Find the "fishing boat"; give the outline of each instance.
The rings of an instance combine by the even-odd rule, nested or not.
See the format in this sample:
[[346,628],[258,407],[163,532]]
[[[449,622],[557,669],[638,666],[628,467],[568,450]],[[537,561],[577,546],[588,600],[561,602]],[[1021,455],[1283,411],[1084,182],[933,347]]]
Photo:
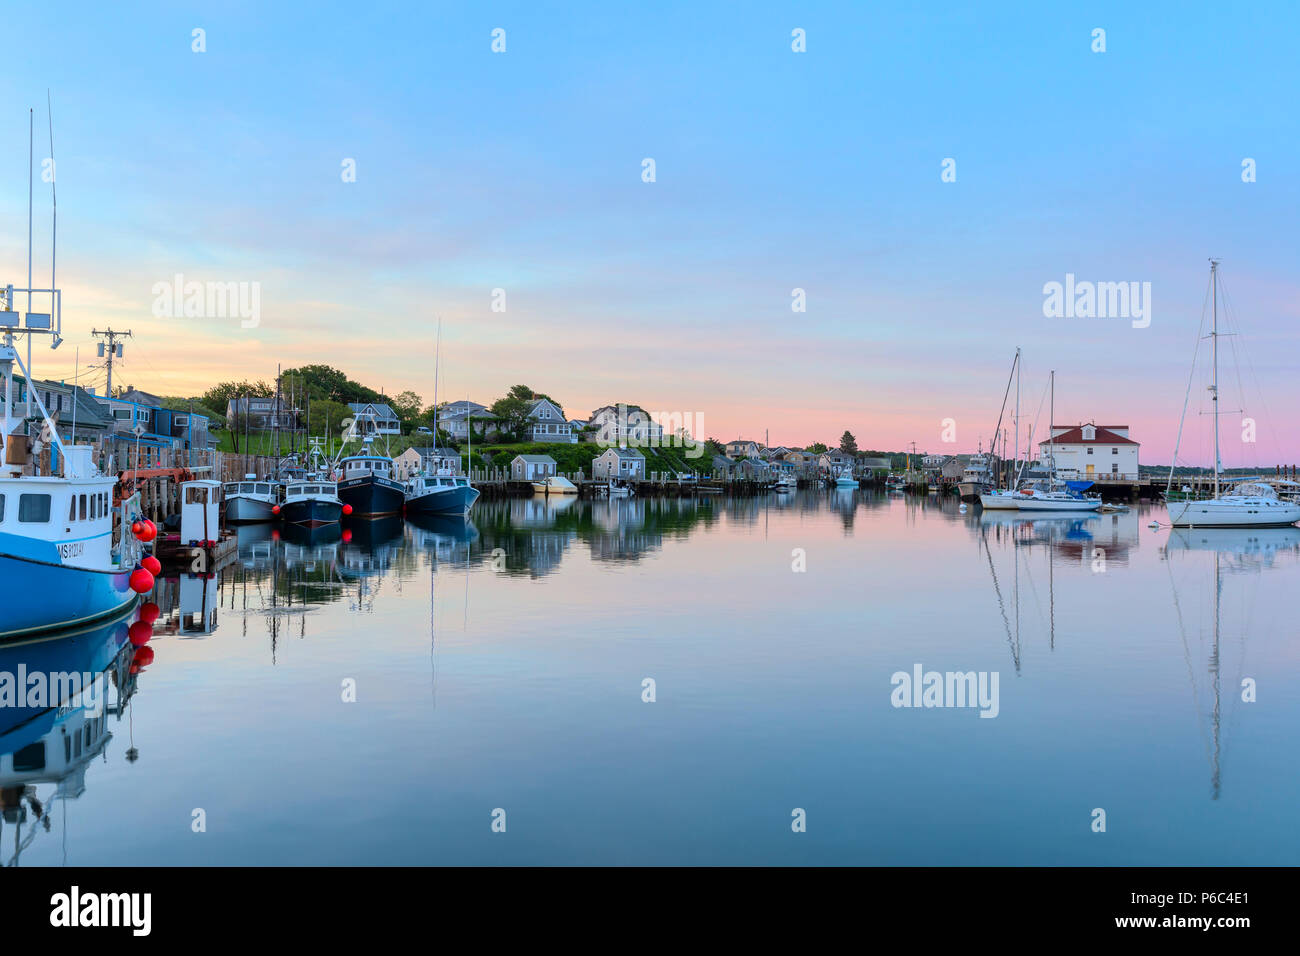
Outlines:
[[268,480],[259,481],[254,474],[246,474],[243,481],[226,483],[223,487],[223,496],[225,503],[225,521],[232,524],[266,522],[275,519],[274,508],[279,502],[279,485]]
[[[33,290],[3,288],[3,309],[0,313],[0,376],[3,380],[3,414],[0,436],[0,638],[84,624],[123,611],[138,600],[129,582],[143,552],[130,528],[140,514],[138,494],[115,506],[116,476],[101,474],[92,460],[91,446],[65,444],[15,346],[15,335],[51,335],[55,347],[61,327],[61,294],[54,290],[52,313],[27,312],[24,326],[14,308],[16,293],[32,294]],[[26,401],[19,402],[14,380],[14,366],[20,370],[27,393]],[[24,424],[33,417],[41,423],[38,434],[25,433]]]
[[853,476],[851,466],[845,466],[836,473],[834,484],[837,488],[858,487],[859,483],[858,479]]
[[[1219,430],[1218,339],[1222,334],[1218,329],[1218,260],[1210,260],[1212,316],[1211,339],[1213,377],[1209,388],[1214,426],[1214,496],[1207,499],[1175,501],[1169,499],[1175,465],[1171,464],[1169,480],[1166,490],[1166,503],[1171,525],[1176,528],[1286,527],[1300,520],[1300,502],[1281,499],[1275,488],[1261,481],[1242,482],[1224,494],[1222,487]],[[1176,462],[1183,424],[1180,420],[1179,441],[1174,448]],[[1183,418],[1187,415],[1185,402]]]
[[315,526],[340,522],[341,515],[353,513],[351,507],[341,500],[334,482],[319,478],[301,478],[288,481],[284,488],[284,497],[279,506],[279,515],[286,523],[300,525]]
[[786,474],[782,474],[776,480],[774,484],[774,490],[779,493],[788,493],[797,490],[797,481],[792,475]]
[[393,462],[384,456],[369,454],[361,454],[341,458],[338,471],[337,494],[343,504],[350,506],[352,515],[360,517],[374,517],[401,514],[406,498],[406,486],[393,477]]
[[471,486],[470,480],[463,475],[437,474],[433,475],[417,475],[408,481],[406,492],[405,505],[407,514],[454,515],[466,515],[480,495],[479,491]]
[[971,456],[958,484],[958,491],[962,501],[979,501],[981,495],[992,490],[991,473],[988,457],[982,451],[982,446],[978,454]]

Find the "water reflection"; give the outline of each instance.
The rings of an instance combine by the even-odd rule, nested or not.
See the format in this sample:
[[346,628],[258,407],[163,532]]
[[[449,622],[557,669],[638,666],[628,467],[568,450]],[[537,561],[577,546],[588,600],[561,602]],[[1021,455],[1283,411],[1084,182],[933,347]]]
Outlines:
[[[149,629],[134,612],[92,627],[63,631],[39,638],[0,646],[0,681],[5,682],[0,709],[0,848],[0,858],[9,866],[19,865],[23,853],[38,839],[47,838],[57,823],[61,833],[63,861],[67,861],[68,803],[79,799],[87,791],[86,773],[94,762],[106,763],[113,731],[129,713],[139,675],[153,658],[152,648],[145,646]],[[88,675],[98,680],[98,690],[86,693],[80,680],[73,686],[61,675]],[[29,677],[42,674],[45,686],[38,699]],[[139,757],[132,743],[123,754],[131,763]],[[12,829],[12,843],[5,839],[5,828]]]

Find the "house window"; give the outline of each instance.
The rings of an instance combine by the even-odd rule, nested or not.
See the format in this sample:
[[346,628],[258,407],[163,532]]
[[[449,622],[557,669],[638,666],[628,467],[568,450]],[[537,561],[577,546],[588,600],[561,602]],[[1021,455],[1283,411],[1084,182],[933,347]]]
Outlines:
[[113,416],[115,420],[124,421],[131,421],[132,413],[130,409],[124,409],[118,408],[113,410]]
[[1088,447],[1087,450],[1087,454],[1091,456],[1092,455],[1094,454],[1094,450],[1092,447]]
[[1114,455],[1118,455],[1119,451],[1120,450],[1116,447],[1112,447],[1111,454]]
[[1118,474],[1119,471],[1119,467],[1118,463],[1112,463],[1112,474]]

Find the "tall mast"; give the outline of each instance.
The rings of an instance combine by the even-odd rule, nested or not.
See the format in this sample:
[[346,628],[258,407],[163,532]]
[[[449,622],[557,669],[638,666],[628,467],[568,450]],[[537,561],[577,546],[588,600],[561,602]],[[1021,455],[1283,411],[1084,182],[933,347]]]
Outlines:
[[1014,418],[1015,438],[1014,467],[1018,470],[1019,446],[1019,421],[1020,399],[1020,349],[1017,347],[1016,360],[1016,402]]
[[1049,489],[1055,485],[1054,437],[1054,369],[1050,373],[1050,388],[1049,421]]
[[1213,383],[1211,387],[1213,413],[1214,419],[1214,483],[1214,497],[1218,499],[1220,492],[1219,412],[1218,403],[1217,326],[1217,260],[1211,259],[1212,289],[1212,304],[1213,320],[1212,329]]

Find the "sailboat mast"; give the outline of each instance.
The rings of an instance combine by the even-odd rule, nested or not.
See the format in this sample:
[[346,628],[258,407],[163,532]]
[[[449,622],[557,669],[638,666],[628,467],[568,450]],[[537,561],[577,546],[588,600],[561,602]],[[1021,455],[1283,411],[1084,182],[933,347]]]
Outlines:
[[1050,392],[1049,417],[1049,489],[1055,486],[1054,434],[1054,369],[1050,373]]
[[1014,467],[1018,470],[1019,448],[1019,422],[1020,400],[1020,349],[1017,347],[1016,360],[1016,404],[1014,417],[1015,439],[1015,450]]
[[1214,495],[1217,500],[1220,493],[1220,475],[1218,377],[1217,348],[1217,260],[1211,260],[1212,288],[1212,311],[1213,317],[1212,330],[1213,384],[1211,390],[1212,396],[1214,423],[1214,480],[1215,484]]

